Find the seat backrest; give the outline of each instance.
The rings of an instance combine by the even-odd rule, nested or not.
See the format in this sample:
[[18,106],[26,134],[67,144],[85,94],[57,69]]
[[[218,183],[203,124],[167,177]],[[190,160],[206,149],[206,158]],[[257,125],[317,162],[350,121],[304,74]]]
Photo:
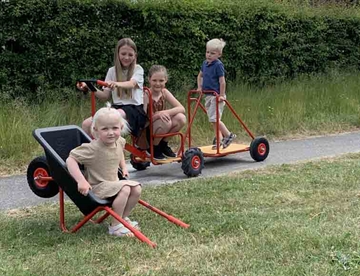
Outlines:
[[107,200],[102,200],[96,197],[91,192],[89,196],[84,196],[78,192],[76,180],[75,181],[68,171],[66,165],[66,160],[69,155],[70,151],[83,143],[89,143],[91,139],[81,128],[75,125],[68,126],[64,126],[35,129],[33,135],[44,149],[49,167],[51,175],[56,183],[58,184],[84,215],[87,215],[100,205],[109,205],[112,203]]

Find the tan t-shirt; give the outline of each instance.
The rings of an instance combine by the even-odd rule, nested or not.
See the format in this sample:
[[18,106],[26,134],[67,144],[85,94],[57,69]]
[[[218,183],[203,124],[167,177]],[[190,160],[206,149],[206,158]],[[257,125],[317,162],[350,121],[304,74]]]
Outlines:
[[114,145],[113,147],[106,146],[99,140],[93,140],[89,143],[85,143],[71,151],[70,156],[76,160],[80,164],[84,165],[85,168],[84,175],[87,180],[92,187],[94,194],[101,198],[105,198],[114,196],[120,191],[124,184],[122,184],[118,177],[118,170],[121,159],[124,157],[123,150],[126,142],[124,138],[120,137]]

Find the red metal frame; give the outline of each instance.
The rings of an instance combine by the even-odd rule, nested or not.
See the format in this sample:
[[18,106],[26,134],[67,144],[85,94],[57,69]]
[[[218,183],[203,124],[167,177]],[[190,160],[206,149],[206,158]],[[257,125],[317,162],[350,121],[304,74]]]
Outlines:
[[[219,103],[219,94],[214,91],[208,90],[203,91],[189,90],[187,98],[187,111],[188,125],[185,134],[179,132],[160,135],[153,135],[153,125],[152,116],[149,116],[150,140],[150,156],[148,156],[144,150],[140,150],[135,147],[135,138],[132,136],[132,145],[126,143],[125,150],[133,154],[133,156],[138,158],[144,161],[149,160],[155,165],[163,164],[165,162],[159,162],[154,159],[153,144],[153,139],[174,136],[178,135],[180,138],[180,147],[177,153],[177,157],[182,157],[185,149],[185,141],[188,137],[188,148],[191,148],[191,129],[198,109],[201,108],[205,114],[206,110],[204,106],[201,102],[203,95],[210,94],[214,95],[216,98],[216,134],[217,148],[215,153],[203,153],[206,158],[206,156],[217,157],[225,156],[227,155],[240,152],[249,151],[251,147],[245,147],[231,151],[221,152],[219,145],[220,141],[219,136],[219,123],[220,119],[218,107]],[[256,138],[237,114],[229,102],[225,98],[224,102],[225,104],[236,118],[247,133],[252,139]],[[94,91],[92,91],[91,102],[92,115],[95,115],[95,98]],[[149,102],[150,104],[152,102],[152,94],[150,89],[144,86],[143,92],[148,94]],[[109,83],[99,80],[93,80],[98,85],[107,87]],[[166,163],[175,162],[179,162],[178,158],[171,160],[167,160]],[[149,105],[149,113],[152,114],[152,104]],[[195,106],[192,111],[192,102],[195,102]],[[197,96],[193,97],[195,93]]]
[[[141,241],[146,243],[150,246],[154,248],[156,247],[156,243],[153,242],[138,230],[130,225],[127,221],[122,218],[109,207],[107,206],[99,206],[95,209],[89,214],[84,217],[81,221],[72,228],[70,230],[66,227],[65,220],[64,192],[60,187],[59,187],[59,197],[60,219],[60,227],[63,232],[74,233],[78,231],[83,225],[89,221],[96,223],[102,223],[107,217],[111,215],[126,227]],[[154,207],[148,203],[142,200],[140,200],[137,202],[150,210],[165,218],[169,221],[181,227],[186,228],[190,227],[190,225]],[[53,181],[53,177],[44,177],[38,176],[37,179],[41,181]],[[102,211],[107,212],[95,221],[91,220],[95,215]]]
[[[233,153],[249,150],[249,147],[244,150],[238,150],[233,152],[225,153],[220,153],[219,140],[219,112],[218,108],[219,100],[220,95],[214,91],[207,90],[203,91],[193,90],[189,90],[187,98],[188,127],[186,133],[186,138],[188,138],[188,144],[190,149],[191,145],[191,128],[195,118],[197,111],[199,107],[206,113],[207,113],[205,108],[203,104],[201,103],[203,96],[207,94],[211,94],[216,97],[216,133],[217,147],[216,154],[208,155],[216,157],[219,156],[224,156]],[[228,101],[225,99],[224,101],[226,106],[227,106],[251,138],[255,140],[255,137],[238,115]],[[192,102],[196,102],[192,112]],[[193,94],[197,94],[198,96],[194,98]]]
[[[177,153],[177,157],[182,157],[184,153],[184,149],[185,139],[184,134],[179,132],[175,132],[166,134],[162,134],[154,135],[153,132],[153,125],[152,116],[149,116],[149,120],[150,124],[149,123],[150,133],[150,156],[148,156],[144,150],[140,150],[134,146],[135,144],[135,139],[132,135],[132,145],[125,143],[125,150],[131,153],[135,156],[143,160],[147,160],[150,159],[151,163],[155,165],[160,165],[164,162],[159,162],[154,159],[153,144],[153,138],[160,138],[176,136],[180,136],[180,145],[179,149]],[[96,102],[95,91],[91,91],[91,115],[94,116],[96,109]],[[150,89],[144,86],[143,92],[148,94],[149,99],[149,103],[152,103],[152,94]],[[96,83],[100,86],[108,87],[108,83],[100,80],[96,80]],[[152,104],[149,104],[149,113],[152,114],[153,108]],[[176,159],[171,162],[177,162],[180,160]]]
[[[157,135],[153,134],[153,120],[152,116],[148,116],[150,124],[149,123],[150,133],[150,159],[152,163],[156,165],[159,164],[163,164],[158,162],[152,157],[154,156],[153,149],[153,142],[154,138],[160,138],[176,136],[178,135],[180,138],[180,147],[177,154],[177,157],[181,157],[184,153],[184,143],[185,139],[183,134],[179,132],[175,132],[166,134],[159,134]],[[150,89],[146,87],[143,88],[144,93],[147,93],[149,100],[149,114],[153,114],[153,110],[152,99],[152,94]]]

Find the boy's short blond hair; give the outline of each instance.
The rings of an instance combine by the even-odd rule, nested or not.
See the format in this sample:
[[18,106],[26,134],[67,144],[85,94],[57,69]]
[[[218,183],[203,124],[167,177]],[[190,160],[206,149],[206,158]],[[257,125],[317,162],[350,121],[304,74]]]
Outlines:
[[216,39],[218,38],[214,39],[213,39],[207,42],[206,47],[210,49],[220,51],[218,52],[222,53],[223,49],[224,48],[226,44],[224,40],[220,39]]

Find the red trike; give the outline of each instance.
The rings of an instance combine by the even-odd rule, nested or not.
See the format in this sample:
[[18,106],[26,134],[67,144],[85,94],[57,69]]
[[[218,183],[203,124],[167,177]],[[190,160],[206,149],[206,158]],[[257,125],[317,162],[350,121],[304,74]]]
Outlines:
[[[255,137],[245,124],[237,114],[234,109],[227,100],[224,100],[225,104],[230,110],[233,115],[237,120],[241,126],[251,138],[252,140],[250,145],[241,144],[233,143],[225,149],[219,147],[219,139],[218,135],[219,131],[219,112],[218,108],[219,100],[219,95],[214,91],[204,91],[200,92],[196,90],[190,90],[187,97],[188,127],[187,132],[188,144],[189,149],[192,143],[191,134],[191,129],[196,115],[199,108],[206,113],[206,110],[202,103],[202,98],[207,95],[213,95],[216,99],[216,116],[217,120],[216,123],[217,133],[216,137],[217,145],[216,149],[212,149],[212,145],[203,146],[199,147],[205,158],[206,157],[220,157],[241,152],[250,151],[250,154],[253,159],[258,162],[266,159],[269,153],[270,148],[268,140],[264,137]],[[193,108],[192,103],[195,103]]]
[[[265,137],[255,137],[238,115],[227,100],[224,102],[252,140],[250,145],[239,144],[233,143],[228,147],[224,149],[219,148],[218,144],[216,150],[212,149],[212,145],[196,147],[192,147],[191,131],[197,112],[199,108],[206,113],[205,108],[202,103],[202,98],[206,95],[211,94],[217,97],[217,106],[218,104],[218,94],[213,91],[204,91],[200,92],[195,90],[189,90],[187,98],[187,114],[188,124],[185,133],[177,132],[160,135],[153,135],[153,124],[152,117],[149,115],[149,126],[150,137],[149,141],[150,149],[150,156],[145,150],[139,149],[136,145],[136,140],[134,136],[131,137],[131,143],[126,143],[125,148],[130,154],[130,162],[134,169],[139,170],[145,170],[150,164],[159,165],[175,162],[181,163],[181,167],[185,175],[192,177],[198,176],[204,167],[204,157],[220,157],[240,152],[249,151],[252,158],[256,161],[262,161],[266,159],[269,153],[269,143]],[[161,138],[171,136],[178,136],[180,141],[176,157],[163,160],[158,160],[154,159],[153,148],[153,142],[154,138]],[[91,112],[93,116],[96,110],[95,97],[94,93],[96,90],[94,84],[107,87],[107,83],[103,81],[95,79],[84,79],[79,82],[85,82],[91,91]],[[152,95],[150,89],[144,87],[144,92],[149,96],[149,113],[152,114]],[[217,110],[217,120],[216,124],[219,129],[219,115]],[[188,145],[185,151],[185,142],[187,138]],[[219,142],[219,137],[216,137],[217,143]],[[191,103],[195,103],[194,107]]]

